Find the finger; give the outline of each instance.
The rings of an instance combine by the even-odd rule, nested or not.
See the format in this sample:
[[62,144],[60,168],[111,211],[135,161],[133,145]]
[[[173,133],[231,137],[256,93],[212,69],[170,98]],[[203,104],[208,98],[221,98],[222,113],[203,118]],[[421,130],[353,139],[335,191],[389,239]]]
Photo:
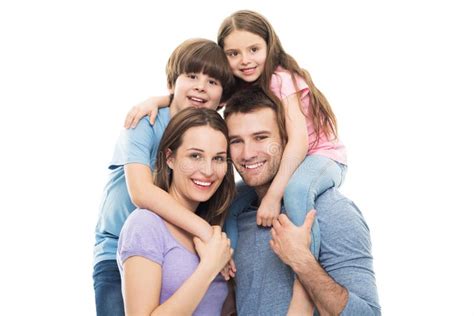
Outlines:
[[278,222],[278,217],[276,218],[272,221],[272,225],[275,230],[277,231],[281,229],[281,225],[279,221]]
[[256,221],[257,225],[262,225],[262,220],[260,216],[258,214],[257,217]]
[[273,227],[270,231],[272,238],[272,240],[276,239],[277,235],[277,233],[275,229]]
[[196,250],[202,249],[201,248],[203,244],[202,240],[197,237],[193,237],[193,240]]
[[152,111],[149,116],[150,118],[150,124],[153,125],[154,125],[155,121],[158,111],[157,107],[156,109],[152,110]]
[[213,231],[214,233],[218,235],[222,232],[221,229],[221,227],[216,225],[214,225],[213,227],[212,225]]
[[[230,263],[230,265],[231,271],[236,272],[237,268],[236,270],[236,266],[235,263],[233,259],[231,259],[229,263]],[[231,250],[232,254],[234,250],[232,248]]]
[[303,224],[306,229],[311,230],[313,224],[316,217],[316,211],[313,209],[309,211],[305,218],[305,220]]
[[131,127],[131,124],[135,115],[136,109],[134,106],[128,113],[126,117],[125,124],[124,122],[124,127],[127,129]]
[[289,219],[285,214],[281,214],[278,216],[278,220],[282,226],[290,224],[292,224],[292,223]]
[[135,128],[137,126],[139,121],[140,121],[141,117],[139,114],[140,113],[135,113],[133,119],[132,124],[132,128]]

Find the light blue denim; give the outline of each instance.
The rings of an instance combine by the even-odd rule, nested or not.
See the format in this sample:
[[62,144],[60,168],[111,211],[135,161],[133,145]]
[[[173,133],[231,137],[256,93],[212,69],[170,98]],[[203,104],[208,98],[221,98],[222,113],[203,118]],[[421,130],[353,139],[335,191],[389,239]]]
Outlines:
[[[315,199],[326,190],[333,187],[338,188],[342,183],[346,173],[346,166],[324,156],[318,154],[307,156],[293,174],[284,192],[284,207],[289,218],[295,225],[300,226],[303,224],[307,213],[313,208]],[[237,183],[237,196],[230,208],[225,223],[225,230],[232,242],[232,247],[236,250],[238,237],[237,218],[250,204],[258,199],[254,190],[241,182]],[[320,245],[320,232],[318,220],[315,220],[312,229],[311,251],[317,259],[319,255]]]

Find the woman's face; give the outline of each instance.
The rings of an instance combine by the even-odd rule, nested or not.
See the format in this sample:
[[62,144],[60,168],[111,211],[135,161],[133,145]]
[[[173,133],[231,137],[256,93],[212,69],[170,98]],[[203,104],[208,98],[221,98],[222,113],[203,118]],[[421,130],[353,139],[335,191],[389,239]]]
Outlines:
[[173,170],[173,175],[169,193],[183,205],[194,211],[199,203],[209,200],[216,191],[222,182],[227,172],[227,141],[225,136],[221,132],[214,129],[209,126],[201,126],[190,128],[184,133],[181,146],[167,157],[167,165]]

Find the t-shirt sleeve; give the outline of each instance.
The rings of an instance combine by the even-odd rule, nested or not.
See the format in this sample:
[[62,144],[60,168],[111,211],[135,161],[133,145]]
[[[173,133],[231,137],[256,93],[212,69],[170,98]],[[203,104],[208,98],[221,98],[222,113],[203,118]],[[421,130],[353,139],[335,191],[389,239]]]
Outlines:
[[301,92],[301,98],[305,97],[309,92],[309,88],[307,84],[304,79],[297,75],[295,75],[296,83],[296,87],[293,81],[291,74],[287,71],[282,69],[277,69],[273,75],[271,80],[270,87],[272,91],[276,96],[282,100],[296,93]]
[[163,221],[155,214],[147,210],[137,209],[129,216],[124,225],[120,235],[118,249],[118,255],[119,259],[122,263],[130,257],[135,256],[139,256],[144,257],[158,264],[162,265],[164,256],[166,249],[166,234]]
[[373,266],[373,259],[371,253],[371,245],[369,229],[356,205],[350,201],[346,200],[341,200],[334,204],[331,216],[340,225],[332,225],[331,230],[326,232],[322,239],[325,244],[325,251],[320,253],[320,262],[323,267],[334,280],[348,290],[349,294],[349,299],[343,311],[342,315],[380,315],[380,309]]
[[135,128],[125,129],[121,132],[120,136],[116,144],[113,157],[108,169],[114,169],[118,166],[121,166],[130,163],[141,163],[150,166],[152,161],[152,155],[156,140],[155,132],[152,125],[150,124],[148,116],[141,119]]

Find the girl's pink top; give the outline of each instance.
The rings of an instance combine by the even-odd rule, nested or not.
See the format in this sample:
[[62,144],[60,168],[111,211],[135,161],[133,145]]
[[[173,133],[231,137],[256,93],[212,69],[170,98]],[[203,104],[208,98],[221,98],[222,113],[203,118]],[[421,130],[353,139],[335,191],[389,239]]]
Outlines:
[[[308,135],[308,150],[307,155],[318,154],[322,155],[343,164],[347,164],[346,150],[344,145],[337,139],[330,139],[321,132],[318,138],[314,129],[310,93],[309,87],[302,77],[295,74],[295,76],[297,87],[294,86],[290,72],[279,66],[272,76],[270,88],[275,95],[282,100],[283,100],[289,96],[299,92],[301,93],[300,100],[303,112],[306,118],[306,123]],[[316,144],[319,137],[319,142]]]

